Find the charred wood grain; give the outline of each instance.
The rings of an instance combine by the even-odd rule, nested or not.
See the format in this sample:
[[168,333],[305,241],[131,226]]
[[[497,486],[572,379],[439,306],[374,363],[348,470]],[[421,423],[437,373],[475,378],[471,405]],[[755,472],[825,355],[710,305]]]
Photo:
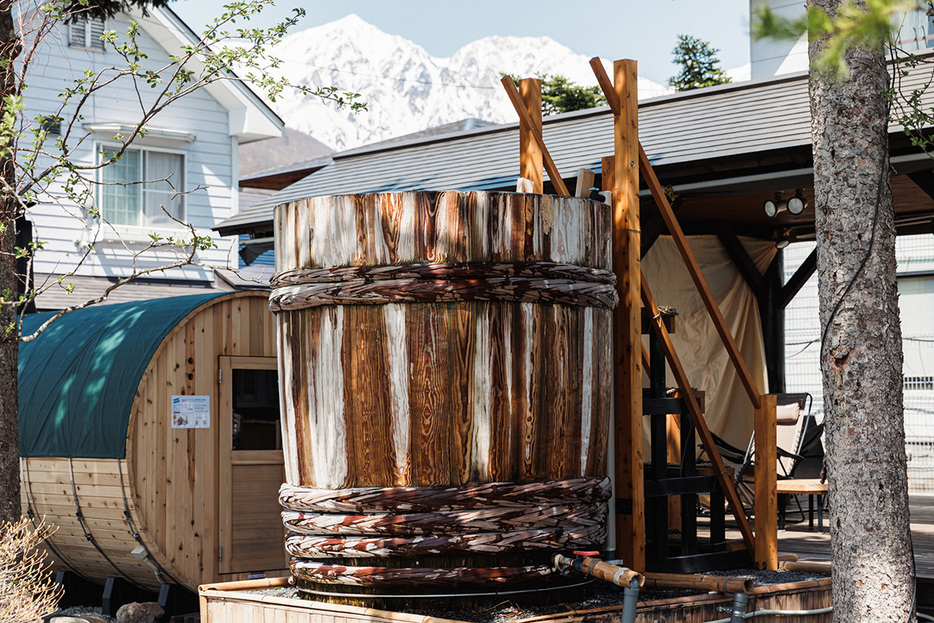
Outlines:
[[457,585],[468,589],[487,583],[509,587],[528,580],[537,585],[554,575],[545,562],[550,551],[599,548],[604,536],[609,483],[605,477],[611,380],[610,319],[618,298],[611,266],[612,215],[608,206],[580,199],[478,192],[444,192],[318,197],[276,208],[277,274],[269,306],[279,317],[284,420],[292,438],[285,443],[287,483],[279,492],[296,579],[352,590],[382,590],[383,586]]
[[586,264],[607,270],[611,268],[610,254],[611,212],[608,206],[587,199],[524,194],[473,192],[413,192],[317,197],[284,204],[275,208],[276,265],[282,269],[422,262],[521,261],[550,261],[569,264]]

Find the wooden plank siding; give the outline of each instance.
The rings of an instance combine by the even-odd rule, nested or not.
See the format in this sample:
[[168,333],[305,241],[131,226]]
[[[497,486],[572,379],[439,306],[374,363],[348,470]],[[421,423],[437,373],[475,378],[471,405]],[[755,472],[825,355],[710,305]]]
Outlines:
[[[204,623],[352,623],[357,621],[371,623],[459,623],[453,620],[436,618],[424,615],[331,604],[259,594],[245,587],[239,588],[233,584],[200,587],[201,615]],[[731,611],[732,595],[721,593],[640,602],[636,612],[635,623],[698,623],[721,619]],[[831,605],[830,579],[757,587],[750,591],[747,613],[765,610],[806,610],[826,608]],[[611,623],[620,620],[622,605],[575,609],[572,604],[564,604],[565,610],[548,615],[513,619],[516,623]],[[827,612],[810,616],[807,620],[817,623],[830,623],[833,614]],[[787,617],[770,616],[760,619],[764,621],[792,620]]]
[[[193,586],[213,578],[237,579],[236,573],[222,576],[218,569],[218,506],[227,501],[219,499],[217,418],[219,401],[217,369],[219,356],[276,357],[275,342],[261,337],[251,339],[251,333],[271,335],[274,318],[266,307],[266,295],[259,293],[238,293],[192,315],[177,326],[154,356],[150,368],[156,370],[156,383],[141,383],[131,422],[127,452],[134,482],[144,482],[149,475],[164,491],[152,498],[143,497],[141,487],[136,493],[140,517],[144,524],[163,536],[156,543],[185,584]],[[137,408],[151,400],[167,400],[172,394],[212,396],[212,424],[210,429],[171,429],[169,423],[169,405],[157,411]],[[152,453],[153,441],[166,440],[163,453]],[[146,430],[155,431],[154,439],[147,435]]]

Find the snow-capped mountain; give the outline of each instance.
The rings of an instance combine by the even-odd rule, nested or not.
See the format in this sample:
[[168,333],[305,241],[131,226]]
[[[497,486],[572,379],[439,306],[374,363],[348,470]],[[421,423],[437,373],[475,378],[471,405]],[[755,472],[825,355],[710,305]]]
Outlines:
[[[586,58],[547,37],[487,37],[465,45],[449,58],[435,58],[420,46],[402,37],[385,33],[353,14],[340,20],[289,35],[271,53],[284,61],[279,73],[287,76],[291,82],[308,86],[334,86],[341,90],[359,93],[370,110],[355,114],[315,97],[305,96],[295,90],[282,96],[272,105],[290,127],[312,135],[316,139],[339,151],[471,117],[499,123],[517,120],[516,115],[499,81],[502,72],[521,77],[540,75],[562,75],[581,85],[596,84]],[[640,77],[639,84],[640,98],[656,96],[671,92],[668,88]]]

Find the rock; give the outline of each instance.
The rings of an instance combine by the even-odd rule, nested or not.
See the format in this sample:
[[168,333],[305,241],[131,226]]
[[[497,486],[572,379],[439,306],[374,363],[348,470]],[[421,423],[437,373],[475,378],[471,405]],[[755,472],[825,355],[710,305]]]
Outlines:
[[154,602],[147,602],[141,603],[136,602],[122,605],[116,613],[116,619],[117,623],[153,623],[164,614],[163,608]]
[[49,619],[49,623],[89,623],[87,619],[83,617],[65,616],[56,616]]

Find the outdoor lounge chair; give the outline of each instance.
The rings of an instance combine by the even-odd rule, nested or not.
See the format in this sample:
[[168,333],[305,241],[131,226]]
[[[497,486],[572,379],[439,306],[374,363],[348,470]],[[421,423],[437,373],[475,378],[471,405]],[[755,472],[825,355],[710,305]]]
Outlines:
[[[779,479],[791,479],[804,458],[800,453],[806,439],[812,439],[815,428],[813,418],[809,414],[811,403],[811,395],[806,393],[777,394],[776,433],[777,457],[777,474]],[[713,434],[716,446],[725,464],[734,469],[734,483],[742,501],[749,511],[754,511],[754,471],[755,441],[753,432],[745,450],[739,449]],[[799,503],[799,510],[803,513]]]

